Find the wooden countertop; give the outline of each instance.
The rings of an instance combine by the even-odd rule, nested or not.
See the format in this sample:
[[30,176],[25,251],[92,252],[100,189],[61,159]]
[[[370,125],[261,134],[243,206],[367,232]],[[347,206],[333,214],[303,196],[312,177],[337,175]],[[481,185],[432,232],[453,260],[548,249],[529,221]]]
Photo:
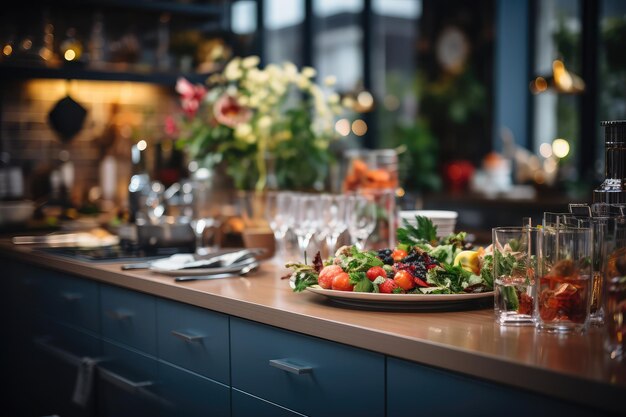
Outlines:
[[611,411],[623,414],[623,397],[626,393],[626,361],[617,362],[606,355],[602,347],[602,329],[593,327],[584,334],[559,335],[539,332],[532,327],[501,327],[495,323],[492,309],[457,312],[390,312],[368,311],[340,307],[315,294],[292,292],[287,281],[281,278],[287,271],[268,262],[262,264],[260,269],[246,277],[177,283],[173,278],[143,270],[121,271],[121,263],[85,262],[35,251],[27,247],[17,247],[5,239],[0,241],[0,254],[44,267],[198,306],[235,316],[433,366]]

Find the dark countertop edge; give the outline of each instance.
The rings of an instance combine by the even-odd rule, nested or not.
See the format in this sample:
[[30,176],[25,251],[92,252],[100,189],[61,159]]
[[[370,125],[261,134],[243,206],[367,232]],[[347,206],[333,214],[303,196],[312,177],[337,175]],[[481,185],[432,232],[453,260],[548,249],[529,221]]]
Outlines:
[[[487,382],[496,383],[614,413],[623,413],[622,395],[626,394],[626,389],[598,380],[581,378],[518,362],[509,361],[489,355],[485,355],[429,341],[408,338],[391,333],[369,329],[345,323],[290,312],[185,287],[172,286],[126,274],[122,270],[118,273],[100,269],[83,262],[51,255],[12,251],[13,258],[35,265],[58,271],[172,300],[291,331],[368,350],[401,359],[483,380]],[[0,246],[0,258],[5,252]],[[350,327],[350,332],[345,331],[346,326]]]

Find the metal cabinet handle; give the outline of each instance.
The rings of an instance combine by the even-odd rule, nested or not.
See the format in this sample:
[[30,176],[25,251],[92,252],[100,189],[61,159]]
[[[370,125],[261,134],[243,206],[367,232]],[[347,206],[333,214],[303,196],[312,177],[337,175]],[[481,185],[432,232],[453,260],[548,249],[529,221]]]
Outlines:
[[90,360],[97,364],[98,363],[105,361],[105,358],[100,358],[80,357],[66,350],[56,346],[49,342],[47,337],[41,337],[34,339],[35,345],[45,352],[54,356],[66,363],[70,365],[78,367],[84,360]]
[[117,309],[119,310],[107,310],[106,313],[108,316],[115,320],[126,320],[131,318],[135,314],[132,312],[127,310],[121,309]]
[[122,389],[130,393],[135,393],[139,391],[143,388],[148,387],[155,384],[151,381],[142,381],[136,382],[122,376],[109,370],[99,367],[98,372],[101,378],[117,387]]
[[273,359],[269,361],[269,365],[276,368],[295,374],[299,375],[303,374],[312,373],[313,369],[311,366],[296,363],[289,359]]
[[171,330],[171,334],[185,341],[190,343],[193,342],[200,342],[207,336],[203,335],[198,335],[187,333],[183,331],[175,330]]
[[79,300],[83,298],[83,294],[79,293],[71,292],[62,291],[64,292],[61,292],[61,297],[66,301],[71,302]]

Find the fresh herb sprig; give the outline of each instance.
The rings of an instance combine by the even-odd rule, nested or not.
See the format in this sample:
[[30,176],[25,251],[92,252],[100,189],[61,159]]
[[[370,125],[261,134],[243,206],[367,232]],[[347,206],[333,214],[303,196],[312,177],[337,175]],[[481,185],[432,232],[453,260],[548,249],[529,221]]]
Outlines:
[[416,226],[414,226],[405,219],[403,219],[403,226],[397,229],[396,235],[398,243],[410,246],[425,244],[425,243],[433,245],[437,243],[437,226],[433,224],[431,220],[424,216],[416,216]]

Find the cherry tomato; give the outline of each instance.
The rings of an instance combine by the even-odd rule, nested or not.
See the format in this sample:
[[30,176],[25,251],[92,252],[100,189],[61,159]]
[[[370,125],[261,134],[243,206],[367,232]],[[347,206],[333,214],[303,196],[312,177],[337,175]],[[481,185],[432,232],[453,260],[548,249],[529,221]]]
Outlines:
[[394,261],[394,262],[398,262],[405,258],[408,254],[407,251],[401,249],[395,248],[397,249],[394,249],[391,255],[391,256]]
[[380,277],[387,278],[387,276],[386,272],[382,267],[378,266],[374,266],[369,269],[366,273],[367,278],[371,281],[374,281],[376,278],[380,276]]
[[393,280],[388,278],[384,282],[379,285],[379,289],[380,293],[393,293],[394,289],[399,288],[398,284]]
[[344,272],[342,268],[338,265],[328,265],[321,270],[318,277],[318,283],[322,288],[327,289],[331,289],[332,285],[333,278],[340,273]]
[[342,291],[352,291],[355,286],[350,283],[350,278],[348,274],[344,272],[342,272],[334,276],[332,280],[332,289]]
[[410,272],[405,270],[401,270],[395,273],[393,280],[400,287],[407,291],[413,289],[416,284],[413,277]]

